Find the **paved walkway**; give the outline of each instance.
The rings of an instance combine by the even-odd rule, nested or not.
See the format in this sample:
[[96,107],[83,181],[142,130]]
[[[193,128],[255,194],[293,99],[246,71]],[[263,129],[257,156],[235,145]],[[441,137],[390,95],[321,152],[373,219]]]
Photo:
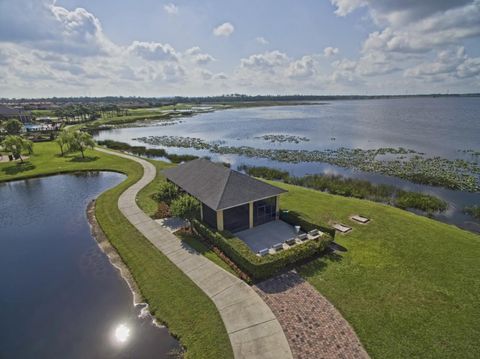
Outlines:
[[144,213],[136,204],[136,197],[139,191],[154,179],[156,175],[156,168],[149,162],[139,158],[103,149],[97,147],[97,150],[129,159],[140,163],[144,169],[144,175],[139,181],[127,189],[119,198],[118,205],[121,211],[130,222],[154,245],[191,279],[215,304],[223,321],[230,339],[235,359],[289,359],[293,357],[283,330],[272,311],[257,293],[249,286],[241,280],[221,268],[188,246]]
[[329,301],[325,298],[307,282],[302,279],[294,270],[259,283],[255,288],[272,310],[278,319],[285,332],[295,359],[335,359],[339,358],[346,359],[364,359],[369,357],[350,325]]

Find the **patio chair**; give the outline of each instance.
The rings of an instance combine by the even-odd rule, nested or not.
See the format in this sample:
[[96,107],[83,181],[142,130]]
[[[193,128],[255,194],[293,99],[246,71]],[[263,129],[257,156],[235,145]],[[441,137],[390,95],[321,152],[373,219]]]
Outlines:
[[296,244],[296,240],[294,236],[293,238],[291,238],[285,241],[285,243],[289,245],[290,246],[294,245]]
[[306,233],[301,233],[303,234],[299,234],[297,237],[299,240],[304,241],[308,239],[308,235]]
[[317,239],[324,234],[323,233],[317,229],[314,229],[308,232],[308,238],[311,239]]
[[364,224],[368,223],[370,220],[370,219],[361,215],[355,215],[351,217],[351,219],[357,222]]
[[265,249],[260,249],[262,250],[258,251],[257,256],[258,254],[261,258],[262,257],[266,255],[269,254],[269,249],[267,248],[263,248]]
[[276,252],[279,251],[283,250],[283,243],[278,243],[274,245],[273,244],[273,248]]
[[346,233],[352,230],[352,228],[345,225],[341,223],[336,223],[338,224],[334,224],[333,227],[334,229],[342,233]]

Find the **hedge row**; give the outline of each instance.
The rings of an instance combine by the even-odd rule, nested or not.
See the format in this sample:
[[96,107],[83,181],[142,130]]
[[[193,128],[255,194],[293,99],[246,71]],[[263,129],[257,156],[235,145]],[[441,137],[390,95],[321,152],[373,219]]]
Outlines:
[[193,220],[192,225],[196,232],[224,252],[224,254],[237,264],[240,269],[256,280],[265,279],[294,264],[310,257],[323,251],[332,238],[324,238],[317,240],[310,240],[278,253],[261,257],[257,256],[244,242],[230,233],[226,232],[216,232],[197,220]]
[[299,225],[302,230],[307,232],[314,229],[318,229],[318,230],[329,234],[333,239],[335,236],[335,231],[333,228],[317,225],[306,221],[299,215],[295,212],[289,211],[280,211],[280,219],[285,222],[293,226]]

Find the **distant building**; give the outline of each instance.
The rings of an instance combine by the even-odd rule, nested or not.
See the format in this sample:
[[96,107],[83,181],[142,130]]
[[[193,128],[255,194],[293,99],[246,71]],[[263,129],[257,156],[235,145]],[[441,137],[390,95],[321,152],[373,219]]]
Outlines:
[[27,122],[31,121],[32,117],[31,113],[22,109],[13,108],[3,105],[0,104],[0,120],[15,118],[19,120],[23,123],[27,123]]

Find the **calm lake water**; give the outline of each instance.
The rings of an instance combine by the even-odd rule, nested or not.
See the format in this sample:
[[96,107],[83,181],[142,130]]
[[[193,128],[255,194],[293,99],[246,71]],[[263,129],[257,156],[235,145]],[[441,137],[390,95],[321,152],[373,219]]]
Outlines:
[[[200,138],[207,141],[224,141],[224,145],[263,148],[322,150],[342,147],[368,149],[384,147],[403,147],[425,153],[428,157],[439,156],[451,159],[460,158],[471,160],[471,156],[458,151],[468,149],[480,150],[480,98],[410,98],[400,99],[337,101],[317,105],[272,107],[225,110],[184,118],[179,123],[169,126],[160,126],[154,123],[148,127],[125,128],[99,132],[96,139],[111,139],[146,146],[133,138],[169,135]],[[435,217],[441,220],[475,231],[480,231],[480,223],[461,213],[465,205],[480,204],[480,194],[448,190],[436,187],[417,185],[410,182],[391,177],[347,169],[323,163],[287,163],[258,158],[251,158],[235,155],[221,155],[191,149],[167,148],[171,153],[190,153],[210,156],[215,160],[230,162],[234,168],[241,164],[262,165],[285,169],[296,175],[315,173],[341,174],[350,177],[366,179],[376,183],[394,184],[405,189],[419,191],[439,196],[449,202],[449,211]],[[279,134],[305,137],[310,140],[297,143],[273,143],[257,137],[270,134]]]
[[133,296],[127,284],[92,238],[86,216],[86,206],[94,198],[107,189],[121,182],[123,175],[111,173],[97,173],[65,175],[0,184],[0,281],[2,285],[0,300],[0,358],[167,358],[170,351],[178,346],[177,341],[169,335],[167,329],[154,326],[150,318],[139,318],[140,308],[133,305]]

